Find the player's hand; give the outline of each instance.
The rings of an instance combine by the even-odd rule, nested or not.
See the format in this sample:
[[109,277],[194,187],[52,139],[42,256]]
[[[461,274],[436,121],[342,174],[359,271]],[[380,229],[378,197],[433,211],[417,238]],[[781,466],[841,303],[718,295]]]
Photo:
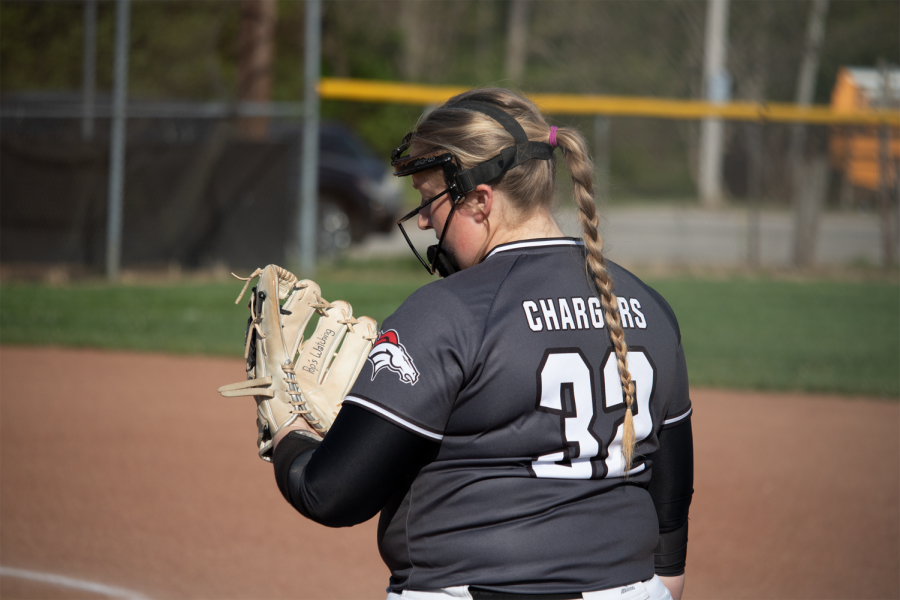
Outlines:
[[674,600],[681,600],[682,595],[685,583],[685,573],[677,576],[660,576],[660,579],[669,591],[673,599]]

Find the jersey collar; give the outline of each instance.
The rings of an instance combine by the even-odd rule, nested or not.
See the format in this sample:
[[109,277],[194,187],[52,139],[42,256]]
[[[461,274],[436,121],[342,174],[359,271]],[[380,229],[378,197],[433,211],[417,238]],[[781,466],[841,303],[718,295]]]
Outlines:
[[520,240],[501,244],[495,247],[482,259],[485,260],[499,253],[514,250],[519,250],[533,248],[540,248],[570,246],[583,246],[584,242],[581,238],[567,237],[561,238],[545,238],[526,240]]

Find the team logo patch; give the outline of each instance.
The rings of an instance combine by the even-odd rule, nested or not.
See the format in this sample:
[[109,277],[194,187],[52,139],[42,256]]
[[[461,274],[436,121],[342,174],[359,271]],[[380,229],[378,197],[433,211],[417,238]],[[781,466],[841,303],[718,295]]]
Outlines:
[[389,330],[381,333],[369,354],[368,359],[373,365],[372,381],[381,369],[387,369],[398,374],[401,381],[414,386],[419,378],[419,373],[406,349],[399,341],[398,333],[394,330]]

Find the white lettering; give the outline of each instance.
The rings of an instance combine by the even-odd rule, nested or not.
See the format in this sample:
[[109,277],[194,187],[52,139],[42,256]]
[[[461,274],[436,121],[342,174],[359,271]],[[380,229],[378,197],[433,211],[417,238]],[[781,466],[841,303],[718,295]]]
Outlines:
[[575,321],[578,329],[586,329],[590,328],[584,299],[577,297],[572,298],[572,302],[575,314]]
[[[580,352],[561,352],[557,350],[547,355],[539,373],[539,406],[548,412],[559,415],[565,439],[570,450],[540,456],[530,464],[535,477],[547,478],[590,479],[596,474],[591,459],[600,454],[600,440],[590,431],[594,415],[595,400],[591,366]],[[566,406],[562,398],[567,387],[570,391],[573,406]],[[559,464],[566,458],[570,459],[568,464]]]
[[588,300],[592,324],[595,329],[602,329],[604,326],[604,321],[601,309],[601,303],[599,299],[595,297],[588,298]]
[[568,304],[565,298],[559,298],[560,318],[563,330],[568,329],[576,329]]
[[[560,330],[602,329],[605,327],[604,312],[601,300],[597,297],[583,298],[579,297],[551,299],[528,300],[521,302],[529,328],[533,332]],[[618,297],[617,301],[622,325],[623,328],[647,328],[647,320],[641,309],[640,301],[632,298]]]
[[522,304],[530,330],[537,332],[543,330],[543,324],[539,318],[535,318],[533,315],[538,309],[536,304],[532,301],[526,301]]
[[644,329],[648,326],[645,318],[643,314],[640,310],[641,306],[640,302],[636,299],[632,298],[631,297],[630,302],[631,309],[634,314],[634,319],[636,324],[638,328]]
[[[548,299],[546,306],[544,300],[539,300],[540,306],[547,326],[547,330],[560,329],[560,327],[552,300]],[[551,321],[555,326],[551,325]]]
[[627,299],[621,297],[617,297],[617,300],[623,328],[633,328],[634,324],[632,316],[629,311],[629,307]]

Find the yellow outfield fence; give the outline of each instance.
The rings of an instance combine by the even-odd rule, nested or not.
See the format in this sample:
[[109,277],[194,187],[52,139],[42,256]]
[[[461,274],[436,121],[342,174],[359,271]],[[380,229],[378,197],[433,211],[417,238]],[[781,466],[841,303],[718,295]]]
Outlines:
[[[881,125],[900,126],[900,111],[880,109],[861,111],[837,112],[827,105],[802,106],[783,103],[734,102],[718,104],[703,101],[617,96],[550,94],[536,93],[527,96],[546,113],[555,114],[623,116],[685,120],[719,117],[728,120],[836,125],[859,125],[870,126]],[[322,78],[318,86],[321,99],[424,105],[438,104],[470,88],[453,86],[434,86],[418,84],[354,79]]]

